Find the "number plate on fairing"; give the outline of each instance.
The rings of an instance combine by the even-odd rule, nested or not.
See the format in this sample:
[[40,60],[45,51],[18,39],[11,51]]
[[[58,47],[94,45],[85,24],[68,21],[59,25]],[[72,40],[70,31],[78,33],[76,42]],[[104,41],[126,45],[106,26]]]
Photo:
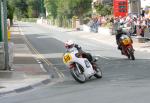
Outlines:
[[127,39],[122,40],[123,44],[126,45],[131,44],[131,42],[130,38],[125,38]]
[[87,68],[91,67],[90,66],[90,65],[89,61],[86,60],[84,61]]
[[65,64],[69,63],[72,59],[72,57],[70,53],[66,53],[63,57],[63,61]]

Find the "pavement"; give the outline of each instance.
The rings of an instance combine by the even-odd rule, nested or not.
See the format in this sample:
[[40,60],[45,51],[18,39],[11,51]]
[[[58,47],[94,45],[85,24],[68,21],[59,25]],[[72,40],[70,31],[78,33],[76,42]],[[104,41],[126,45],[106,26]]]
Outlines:
[[[14,44],[14,58],[13,62],[12,71],[0,71],[0,96],[2,96],[11,93],[18,93],[29,90],[33,89],[40,86],[45,85],[51,82],[51,78],[50,74],[47,73],[41,64],[39,64],[37,57],[36,59],[36,54],[30,49],[25,39],[23,38],[26,38],[22,34],[18,25],[16,24],[14,24],[11,28],[11,42],[15,43]],[[41,25],[49,28],[50,27],[61,31],[65,31],[71,34],[78,35],[76,36],[80,36],[83,38],[91,39],[105,44],[110,45],[114,47],[117,47],[115,37],[114,35],[107,35],[104,33],[94,33],[82,31],[79,31],[72,29],[59,28],[57,27],[44,24],[39,24]],[[150,52],[150,42],[139,43],[139,40],[136,38],[138,37],[132,37],[134,42],[133,45],[135,50],[140,51]],[[146,35],[150,35],[150,34],[146,34]]]
[[[14,44],[13,54],[14,54],[13,62],[11,70],[1,70],[0,73],[0,96],[2,96],[11,93],[18,93],[36,88],[40,86],[48,84],[51,80],[51,76],[45,71],[43,66],[41,65],[36,57],[36,54],[34,54],[27,44],[24,38],[24,35],[22,35],[19,26],[16,24],[14,24],[11,28],[11,38],[10,42],[13,42]],[[11,66],[11,63],[10,64]]]

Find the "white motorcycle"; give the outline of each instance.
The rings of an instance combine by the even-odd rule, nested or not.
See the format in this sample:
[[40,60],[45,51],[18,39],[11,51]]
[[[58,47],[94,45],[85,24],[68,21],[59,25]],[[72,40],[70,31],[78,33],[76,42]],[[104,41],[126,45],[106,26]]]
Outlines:
[[79,51],[75,49],[71,50],[73,51],[67,52],[63,55],[63,61],[67,66],[68,67],[69,67],[71,74],[76,81],[80,83],[84,83],[87,79],[89,79],[93,76],[95,76],[97,78],[102,78],[102,72],[101,68],[98,67],[96,63],[97,59],[94,60],[92,64],[89,62],[87,58],[82,58],[82,56],[77,52]]

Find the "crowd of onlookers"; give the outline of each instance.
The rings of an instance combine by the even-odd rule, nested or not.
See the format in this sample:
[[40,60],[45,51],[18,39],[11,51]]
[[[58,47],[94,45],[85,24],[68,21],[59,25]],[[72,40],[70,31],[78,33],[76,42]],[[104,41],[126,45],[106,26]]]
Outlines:
[[110,17],[102,16],[96,16],[92,18],[91,17],[90,23],[89,21],[88,26],[90,26],[91,30],[91,32],[98,32],[98,27],[102,27],[109,26],[110,27],[113,21],[112,22]]
[[130,14],[130,15],[123,17],[119,16],[121,17],[114,17],[116,18],[105,16],[106,17],[102,16],[99,16],[91,18],[90,22],[87,24],[90,26],[91,30],[91,32],[98,32],[98,27],[107,27],[105,26],[112,28],[114,32],[113,32],[115,35],[115,31],[120,27],[122,27],[123,28],[125,32],[129,33],[131,35],[135,35],[144,37],[144,32],[146,28],[149,28],[149,33],[150,31],[150,19],[146,18],[146,17],[141,15],[139,16],[134,14]]
[[[121,27],[125,30],[124,31],[131,35],[135,35],[144,37],[144,33],[146,28],[150,28],[150,19],[148,18],[143,17],[145,16],[130,15],[129,16],[121,17],[114,18],[113,24],[114,30],[116,30],[120,27]],[[150,33],[150,30],[149,31]]]

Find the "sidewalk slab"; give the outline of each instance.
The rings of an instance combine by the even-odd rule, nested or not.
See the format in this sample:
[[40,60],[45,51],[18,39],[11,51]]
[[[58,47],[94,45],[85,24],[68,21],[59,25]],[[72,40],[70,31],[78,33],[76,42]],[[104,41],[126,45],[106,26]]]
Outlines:
[[[1,69],[0,74],[0,79],[5,79],[5,80],[9,79],[7,80],[16,79],[24,79],[25,77],[25,73],[21,72],[13,71],[2,71]],[[0,82],[1,82],[1,81],[0,80]]]
[[26,88],[30,87],[29,86],[33,88],[31,89],[33,89],[38,86],[41,86],[37,84],[45,85],[42,83],[47,80],[49,83],[50,81],[50,77],[48,75],[44,75],[32,76],[34,75],[29,76],[25,75],[25,77],[21,79],[22,78],[17,78],[17,79],[15,78],[11,79],[13,78],[9,79],[5,78],[6,79],[2,78],[0,79],[0,83],[1,87],[4,87],[0,89],[0,93],[1,95],[4,94],[9,93],[11,91],[12,93],[16,92],[17,89],[18,91],[24,88],[24,91],[29,89],[25,89]]

